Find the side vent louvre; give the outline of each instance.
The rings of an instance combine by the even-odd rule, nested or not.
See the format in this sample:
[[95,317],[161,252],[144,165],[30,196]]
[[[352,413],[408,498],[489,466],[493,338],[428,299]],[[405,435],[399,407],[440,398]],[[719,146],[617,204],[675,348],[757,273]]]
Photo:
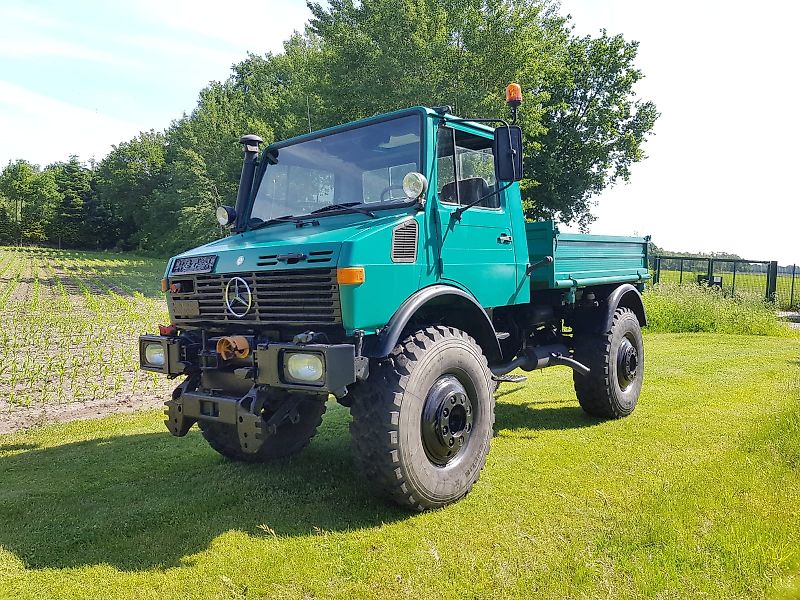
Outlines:
[[392,239],[391,258],[393,262],[400,263],[412,263],[416,261],[417,255],[418,233],[418,224],[416,220],[411,220],[398,226],[393,230]]

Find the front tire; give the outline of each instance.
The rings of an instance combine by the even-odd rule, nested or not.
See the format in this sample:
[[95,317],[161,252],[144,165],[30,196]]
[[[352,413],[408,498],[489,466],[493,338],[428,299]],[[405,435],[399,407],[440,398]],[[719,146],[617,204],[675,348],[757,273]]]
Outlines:
[[356,462],[367,480],[377,492],[390,498],[399,504],[419,511],[444,506],[465,496],[478,479],[489,451],[494,421],[493,381],[486,359],[477,343],[465,332],[450,327],[434,326],[418,331],[396,346],[384,364],[373,370],[369,380],[353,390],[351,434],[353,438]]
[[591,372],[587,377],[573,372],[574,387],[579,402],[584,411],[593,416],[604,418],[620,418],[630,415],[636,407],[642,386],[644,366],[644,354],[642,334],[639,322],[635,314],[629,308],[618,308],[614,313],[610,330],[603,334],[577,334],[574,341],[575,349],[575,359],[589,367]]
[[[255,463],[261,463],[284,458],[298,454],[307,446],[316,433],[326,409],[327,395],[312,396],[308,395],[297,406],[299,418],[296,423],[286,422],[279,426],[276,432],[265,439],[259,450],[254,453],[245,452],[241,447],[235,426],[209,421],[199,421],[198,424],[205,439],[216,452],[232,460]],[[264,414],[264,420],[268,419],[270,414]]]

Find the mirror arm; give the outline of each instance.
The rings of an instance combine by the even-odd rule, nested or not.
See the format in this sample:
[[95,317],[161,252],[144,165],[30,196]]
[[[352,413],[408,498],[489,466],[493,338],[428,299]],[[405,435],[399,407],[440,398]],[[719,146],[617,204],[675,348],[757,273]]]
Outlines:
[[452,218],[455,218],[455,220],[460,221],[462,216],[464,212],[470,208],[475,206],[485,200],[495,195],[498,195],[513,185],[514,181],[509,181],[505,186],[490,193],[470,203],[459,208],[452,213]]

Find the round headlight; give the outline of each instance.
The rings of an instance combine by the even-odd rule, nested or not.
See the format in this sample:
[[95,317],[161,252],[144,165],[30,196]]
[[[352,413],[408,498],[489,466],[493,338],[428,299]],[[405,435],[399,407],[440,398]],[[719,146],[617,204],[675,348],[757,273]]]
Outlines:
[[296,380],[308,382],[317,382],[324,376],[324,366],[321,356],[315,354],[293,353],[288,356],[286,363],[286,367],[289,375]]
[[221,226],[226,226],[231,225],[235,220],[236,215],[236,211],[231,206],[219,206],[216,210],[216,217]]
[[158,343],[152,343],[145,346],[144,354],[147,364],[154,366],[163,366],[165,361],[164,350],[162,345]]
[[404,192],[408,198],[413,199],[419,198],[426,192],[428,184],[426,177],[420,173],[416,172],[409,172],[403,179],[402,185]]

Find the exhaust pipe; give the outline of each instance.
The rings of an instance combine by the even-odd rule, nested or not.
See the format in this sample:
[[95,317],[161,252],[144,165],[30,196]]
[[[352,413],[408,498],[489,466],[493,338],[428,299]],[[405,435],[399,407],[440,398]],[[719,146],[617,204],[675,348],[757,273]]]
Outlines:
[[507,363],[490,367],[493,375],[499,377],[507,374],[515,369],[520,368],[525,371],[531,371],[559,365],[569,367],[581,375],[586,376],[590,374],[590,369],[581,363],[569,357],[569,350],[564,344],[554,344],[546,346],[531,347],[524,349],[523,354]]
[[242,231],[245,227],[244,218],[252,191],[253,182],[259,149],[259,145],[263,142],[262,138],[254,134],[250,134],[241,137],[240,142],[243,146],[244,154],[244,158],[235,208],[235,231]]

